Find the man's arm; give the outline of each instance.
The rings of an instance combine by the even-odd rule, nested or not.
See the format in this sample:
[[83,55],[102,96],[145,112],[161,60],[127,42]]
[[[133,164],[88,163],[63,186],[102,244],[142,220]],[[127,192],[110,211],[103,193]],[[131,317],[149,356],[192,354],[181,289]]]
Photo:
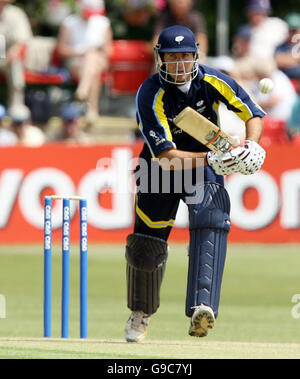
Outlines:
[[23,52],[26,45],[24,43],[20,42],[16,42],[10,47],[6,53],[6,63],[9,64],[17,60],[22,60],[22,52]]
[[275,60],[277,64],[280,69],[284,69],[291,68],[297,66],[300,62],[300,57],[293,56],[290,52],[280,52],[275,55]]
[[[174,165],[170,165],[170,161],[176,162],[177,158],[179,167],[185,167],[184,162],[185,159],[190,159],[192,163],[192,168],[208,165],[207,156],[207,152],[194,152],[184,151],[176,149],[166,149],[161,152],[158,156],[158,160],[162,168],[166,170],[175,169]],[[222,175],[237,172],[235,169],[237,166],[238,161],[232,160],[232,156],[231,153],[227,153],[227,155],[219,156],[215,154],[211,155],[209,159],[211,165],[217,173]],[[259,143],[263,132],[264,123],[260,117],[254,117],[246,122],[246,139]],[[236,151],[240,153],[239,147]]]
[[62,25],[60,29],[57,44],[57,48],[58,52],[63,59],[69,58],[71,57],[80,55],[81,54],[71,47],[69,43],[70,39],[70,33],[69,31],[66,27]]
[[260,139],[261,139],[264,127],[263,120],[259,117],[255,117],[250,119],[246,122],[246,140],[251,140],[256,142],[259,143]]
[[[168,169],[173,169],[175,168],[167,163],[173,160],[174,164],[178,159],[179,167],[185,167],[184,164],[184,160],[187,159],[191,160],[192,164],[192,168],[203,166],[207,166],[207,162],[206,155],[207,157],[207,152],[194,152],[184,151],[176,149],[166,149],[161,152],[158,157],[159,162],[162,168],[165,169],[170,170]],[[163,164],[166,163],[166,165]]]

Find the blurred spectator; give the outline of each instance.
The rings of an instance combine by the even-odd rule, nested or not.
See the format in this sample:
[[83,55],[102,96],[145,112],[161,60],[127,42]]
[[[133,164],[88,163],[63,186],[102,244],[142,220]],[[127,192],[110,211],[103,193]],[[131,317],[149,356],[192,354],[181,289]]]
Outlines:
[[155,0],[123,0],[122,4],[122,8],[125,20],[129,25],[136,26],[142,25],[143,27],[148,22],[153,14],[156,14],[156,4]]
[[251,93],[253,88],[253,83],[257,84],[257,80],[255,71],[254,70],[256,60],[255,57],[251,56],[247,56],[237,59],[235,59],[235,69],[239,78],[240,78],[243,83],[243,87],[247,90],[248,93]]
[[[274,60],[272,59],[264,59],[262,58],[258,60],[253,60],[253,69],[256,76],[256,79],[253,86],[253,95],[260,106],[267,112],[268,116],[272,117],[277,120],[287,122],[290,117],[293,105],[296,99],[296,93],[290,80],[283,72],[278,69]],[[259,81],[266,77],[272,79],[274,84],[274,88],[272,92],[268,94],[262,94],[259,90],[258,85]]]
[[157,10],[161,11],[165,8],[167,4],[167,0],[155,0]]
[[234,57],[237,59],[245,57],[249,55],[250,42],[251,38],[251,27],[248,25],[244,25],[240,27],[239,27],[236,33],[233,38],[232,52]]
[[18,142],[18,140],[15,134],[4,126],[3,124],[3,120],[6,116],[6,111],[5,107],[1,104],[0,105],[0,146],[9,146],[16,145]]
[[234,74],[236,73],[235,66],[235,60],[228,56],[219,56],[215,58],[214,58],[211,63],[211,66],[220,71],[230,76],[235,78],[236,75]]
[[194,9],[194,0],[167,0],[167,7],[158,17],[154,30],[153,45],[154,47],[156,45],[159,35],[164,28],[174,25],[182,25],[190,28],[194,32],[196,39],[199,44],[200,56],[200,61],[204,62],[208,52],[208,41],[206,25],[206,21],[202,14]]
[[286,40],[288,33],[288,27],[285,21],[284,21],[279,18],[270,16],[271,10],[270,0],[248,0],[246,8],[246,15],[248,19],[251,32],[251,37],[249,47],[249,55],[252,55],[256,57],[264,57],[268,58],[274,56],[275,48]]
[[81,120],[83,115],[82,108],[79,104],[75,102],[71,102],[62,105],[59,115],[62,121],[62,123],[56,125],[56,130],[50,131],[48,136],[50,141],[61,141],[75,143],[88,143],[92,142],[90,136],[83,131],[81,127]]
[[288,127],[288,133],[290,137],[293,141],[297,141],[297,143],[300,143],[300,95],[298,95],[296,100],[293,105],[291,116],[288,122],[287,129]]
[[289,78],[294,79],[300,79],[300,52],[299,48],[300,34],[300,13],[289,13],[285,19],[289,27],[289,34],[287,40],[282,44],[277,47],[275,51],[275,59],[277,63],[279,69],[281,69]]
[[79,0],[80,14],[73,14],[67,17],[61,26],[58,39],[58,52],[63,59],[66,66],[72,75],[79,80],[75,95],[79,101],[87,101],[87,117],[90,121],[94,121],[99,115],[99,98],[101,91],[101,75],[108,67],[108,61],[111,50],[112,32],[110,21],[105,15],[105,6],[103,0]]
[[[9,94],[8,105],[13,106],[19,104],[24,104],[24,90],[25,86],[24,75],[24,54],[27,42],[32,38],[32,32],[28,17],[23,10],[18,7],[11,4],[14,0],[0,0],[0,35],[4,35],[6,47],[5,58],[7,59],[0,59],[0,70],[6,74]],[[1,58],[3,53],[1,51]]]
[[11,129],[15,134],[17,136],[18,142],[20,145],[35,147],[43,145],[46,141],[45,135],[40,128],[35,126],[31,125],[31,113],[29,108],[24,105],[20,104],[19,105],[15,105],[8,110],[8,114],[11,120]]
[[46,9],[46,22],[56,27],[59,27],[66,17],[72,13],[72,9],[71,2],[63,0],[47,0]]
[[126,39],[132,39],[150,41],[152,37],[152,26],[159,11],[159,7],[163,4],[157,4],[157,0],[120,0],[119,5],[121,10],[121,14],[125,22],[122,32],[123,37],[126,36]]

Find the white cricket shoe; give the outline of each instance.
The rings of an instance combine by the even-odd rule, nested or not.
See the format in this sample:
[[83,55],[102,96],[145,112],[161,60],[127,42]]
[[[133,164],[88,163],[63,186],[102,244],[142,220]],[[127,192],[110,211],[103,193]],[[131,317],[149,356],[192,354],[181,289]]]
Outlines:
[[189,330],[189,335],[197,337],[205,337],[208,333],[208,329],[212,329],[214,327],[215,319],[214,313],[212,309],[208,306],[202,305],[195,307],[195,309],[191,319],[191,324]]
[[150,316],[141,311],[133,311],[128,320],[126,324],[125,331],[125,338],[127,342],[141,342],[145,339],[147,332],[147,327],[149,324],[150,320]]

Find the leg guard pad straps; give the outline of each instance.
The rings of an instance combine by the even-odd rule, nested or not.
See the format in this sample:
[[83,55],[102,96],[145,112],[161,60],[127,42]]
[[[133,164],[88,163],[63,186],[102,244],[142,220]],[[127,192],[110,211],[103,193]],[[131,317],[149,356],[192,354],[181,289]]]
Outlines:
[[165,269],[168,252],[168,247],[167,242],[161,239],[140,234],[132,234],[127,237],[126,255],[127,265],[127,302],[128,308],[134,311],[140,310],[149,315],[155,313],[160,304],[160,289]]
[[230,201],[226,189],[218,184],[210,183],[205,185],[204,192],[204,198],[201,204],[189,205],[190,231],[189,262],[187,295],[186,302],[186,315],[190,317],[193,313],[193,307],[202,304],[211,306],[217,318],[222,279],[227,247],[227,236],[230,229],[230,220],[229,216],[230,210]]

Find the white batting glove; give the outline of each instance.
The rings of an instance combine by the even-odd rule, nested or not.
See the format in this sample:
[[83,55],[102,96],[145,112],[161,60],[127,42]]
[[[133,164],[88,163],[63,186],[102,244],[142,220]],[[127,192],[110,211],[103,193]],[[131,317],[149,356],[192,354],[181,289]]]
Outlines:
[[239,172],[240,173],[246,175],[250,175],[254,173],[259,170],[262,166],[264,162],[266,156],[266,152],[260,145],[255,142],[250,140],[246,140],[243,145],[235,148],[228,152],[224,154],[220,155],[214,152],[209,152],[207,155],[207,162],[214,170],[218,175],[227,175]]
[[249,175],[253,174],[261,168],[264,162],[266,155],[265,151],[259,144],[254,141],[250,140],[246,140],[243,145],[232,150],[230,154],[237,159],[240,173],[245,175]]
[[216,174],[221,175],[227,175],[239,172],[240,168],[239,166],[240,162],[237,158],[232,156],[230,152],[225,153],[220,155],[215,152],[211,151],[207,153],[207,159],[208,165],[212,167]]

